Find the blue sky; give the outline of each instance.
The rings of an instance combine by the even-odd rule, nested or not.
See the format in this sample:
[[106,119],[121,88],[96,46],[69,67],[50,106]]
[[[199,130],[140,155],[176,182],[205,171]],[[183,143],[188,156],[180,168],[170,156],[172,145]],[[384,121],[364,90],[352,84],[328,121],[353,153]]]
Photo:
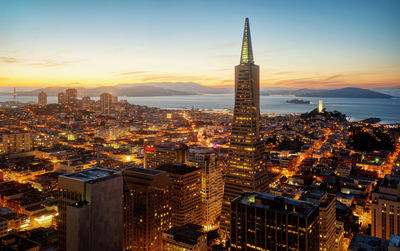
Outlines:
[[192,81],[207,85],[228,86],[233,84],[233,66],[239,63],[241,41],[245,16],[249,16],[255,61],[261,68],[261,82],[263,86],[324,87],[355,86],[367,87],[400,85],[400,28],[400,1],[271,1],[40,1],[0,1],[0,86],[43,86],[73,84],[98,85],[108,85],[127,83]]

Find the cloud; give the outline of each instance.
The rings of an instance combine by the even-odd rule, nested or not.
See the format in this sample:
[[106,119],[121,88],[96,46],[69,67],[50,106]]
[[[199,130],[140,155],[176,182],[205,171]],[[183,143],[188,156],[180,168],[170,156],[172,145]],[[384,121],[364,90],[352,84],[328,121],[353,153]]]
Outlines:
[[141,74],[145,74],[150,72],[142,71],[134,71],[132,72],[125,72],[119,73],[116,75],[123,76],[136,75]]
[[4,63],[15,63],[19,62],[19,60],[13,57],[0,57],[0,61]]
[[46,61],[30,63],[25,63],[25,65],[30,66],[34,66],[51,67],[55,67],[68,65],[74,63],[78,61],[58,61],[46,60]]

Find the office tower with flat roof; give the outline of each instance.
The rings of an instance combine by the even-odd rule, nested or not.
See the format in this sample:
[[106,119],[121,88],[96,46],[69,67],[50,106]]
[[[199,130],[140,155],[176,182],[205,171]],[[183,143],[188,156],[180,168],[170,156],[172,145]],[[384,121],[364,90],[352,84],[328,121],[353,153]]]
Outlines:
[[59,94],[58,92],[58,104],[61,105],[65,105],[66,103],[66,94],[64,92],[60,92]]
[[70,106],[76,106],[77,104],[77,89],[73,88],[70,88],[65,91],[66,100],[66,104]]
[[202,231],[202,227],[198,225],[190,224],[185,224],[187,225],[177,227],[173,227],[169,229],[163,233],[163,250],[168,251],[207,251],[208,246],[207,245],[207,234]]
[[89,96],[86,96],[82,98],[82,109],[86,110],[90,110],[93,102]]
[[100,103],[101,113],[107,115],[111,113],[112,97],[112,95],[108,93],[102,93],[100,96]]
[[268,185],[267,174],[264,158],[264,146],[261,133],[260,105],[259,98],[260,94],[259,79],[259,66],[254,64],[250,32],[249,21],[246,17],[244,32],[240,64],[235,67],[235,101],[233,119],[230,140],[230,150],[228,160],[228,164],[226,172],[223,205],[221,219],[221,227],[222,233],[226,235],[225,239],[229,239],[230,215],[230,201],[247,191],[255,191],[262,192],[266,191]]
[[202,219],[202,224],[206,230],[211,230],[217,226],[217,220],[221,214],[222,207],[223,191],[223,186],[222,173],[220,169],[216,154],[212,148],[204,147],[193,147],[188,150],[187,164],[195,166],[201,170],[201,191]]
[[98,168],[91,168],[69,174],[59,176],[58,180],[59,190],[59,215],[57,228],[59,236],[59,250],[66,250],[70,251],[75,250],[122,250],[122,240],[123,218],[122,214],[123,202],[123,182],[121,174],[113,170]]
[[42,91],[38,93],[38,104],[39,106],[43,106],[47,105],[47,94],[43,91]]
[[172,184],[171,190],[172,226],[181,226],[189,223],[196,224],[201,224],[202,220],[201,199],[200,191],[201,183],[201,177],[200,170],[195,167],[188,166],[185,164],[166,164],[157,168],[157,170],[161,170],[166,172],[171,180]]
[[233,200],[231,204],[232,209],[231,214],[231,251],[244,250],[284,250],[313,251],[318,250],[318,206],[312,203],[298,200],[291,199],[266,193],[248,192]]
[[319,250],[324,251],[334,251],[340,249],[336,243],[336,197],[325,192],[320,190],[313,190],[303,195],[301,199],[307,201],[311,202],[319,206],[319,225],[318,223],[319,231]]
[[146,146],[144,150],[144,167],[150,169],[154,169],[160,166],[165,164],[176,163],[185,163],[186,159],[187,146],[184,144],[163,144],[165,145]]
[[131,168],[123,171],[124,185],[124,219],[123,250],[147,251],[162,250],[162,232],[172,227],[171,220],[171,182],[166,171],[138,168]]
[[371,231],[371,235],[380,238],[384,239],[389,240],[391,235],[400,235],[400,177],[393,175],[387,175],[378,181],[372,192],[371,217],[372,226]]

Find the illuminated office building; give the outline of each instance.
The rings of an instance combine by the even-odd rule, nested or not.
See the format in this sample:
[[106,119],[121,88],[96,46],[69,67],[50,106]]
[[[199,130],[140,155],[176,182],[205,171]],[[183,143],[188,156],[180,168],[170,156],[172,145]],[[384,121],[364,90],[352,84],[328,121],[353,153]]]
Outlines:
[[306,193],[302,198],[300,198],[318,205],[319,209],[319,250],[324,251],[334,251],[338,249],[336,243],[336,200],[335,196],[329,194],[323,191],[317,190]]
[[264,146],[260,130],[261,124],[259,95],[260,97],[259,80],[259,66],[254,64],[248,17],[246,18],[244,32],[240,64],[235,67],[235,102],[233,120],[230,139],[230,149],[228,161],[228,165],[225,179],[225,183],[223,205],[221,219],[221,229],[226,239],[229,239],[230,215],[230,201],[247,191],[253,191],[264,192],[267,188],[267,172],[265,168],[264,153]]
[[98,168],[91,168],[58,177],[59,191],[59,215],[57,227],[59,238],[59,251],[96,250],[122,250],[122,232],[123,226],[122,207],[123,183],[121,174],[113,170]]
[[66,99],[66,104],[70,106],[76,106],[77,104],[77,89],[72,88],[68,88],[70,89],[67,89],[65,93]]
[[216,226],[217,220],[221,213],[222,206],[223,192],[223,183],[221,170],[219,168],[218,161],[215,153],[212,148],[202,147],[195,147],[188,150],[187,164],[198,167],[201,171],[201,191],[202,219],[202,224],[205,228],[207,230],[214,228]]
[[38,104],[39,106],[43,106],[47,105],[47,94],[43,91],[42,91],[38,93]]
[[184,164],[167,164],[159,167],[156,169],[167,172],[172,184],[171,194],[172,220],[172,226],[181,226],[189,223],[196,224],[200,224],[202,219],[200,187],[201,185],[201,179],[200,170],[195,167],[191,167]]
[[319,219],[318,212],[318,206],[312,203],[298,200],[291,199],[266,193],[248,192],[233,200],[231,204],[232,209],[231,214],[231,251],[244,250],[285,250],[314,251],[318,250],[318,223]]
[[176,163],[185,163],[186,157],[187,146],[183,144],[166,144],[162,145],[150,146],[145,147],[144,152],[144,167],[150,169],[154,169],[160,166],[165,164]]
[[104,93],[100,95],[100,103],[101,113],[104,114],[110,114],[111,112],[112,99],[112,95],[108,93]]
[[400,177],[393,175],[386,175],[384,178],[380,179],[372,192],[371,217],[371,236],[389,240],[391,235],[400,235]]
[[139,168],[131,168],[123,171],[124,185],[124,208],[123,212],[124,216],[123,237],[123,250],[146,251],[153,251],[162,250],[162,232],[172,227],[171,220],[171,182],[166,171]]
[[66,94],[64,92],[60,92],[59,94],[58,92],[58,104],[61,105],[65,105],[66,103]]

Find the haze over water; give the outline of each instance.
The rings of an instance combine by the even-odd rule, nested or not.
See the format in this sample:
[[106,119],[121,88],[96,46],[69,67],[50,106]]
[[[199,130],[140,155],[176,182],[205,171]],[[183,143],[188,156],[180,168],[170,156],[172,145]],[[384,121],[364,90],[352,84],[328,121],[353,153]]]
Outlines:
[[[336,110],[345,114],[352,121],[357,121],[372,117],[377,117],[381,119],[381,124],[389,124],[400,123],[400,98],[384,99],[352,98],[321,98],[324,103],[324,107],[329,111]],[[119,99],[125,99],[132,104],[163,108],[190,109],[193,107],[203,109],[233,109],[234,103],[234,96],[231,92],[230,94],[211,94],[195,95],[173,96],[137,97],[119,97]],[[294,96],[260,96],[260,102],[261,112],[265,114],[282,114],[301,113],[308,112],[316,108],[320,98],[302,98],[305,100],[310,100],[313,104],[296,104],[286,103],[287,100],[294,99]],[[19,96],[16,101],[23,102],[37,102],[37,96]],[[13,100],[12,96],[0,96],[0,102],[11,101]],[[57,97],[53,96],[48,96],[48,103],[57,103]],[[96,101],[99,97],[92,97]]]

